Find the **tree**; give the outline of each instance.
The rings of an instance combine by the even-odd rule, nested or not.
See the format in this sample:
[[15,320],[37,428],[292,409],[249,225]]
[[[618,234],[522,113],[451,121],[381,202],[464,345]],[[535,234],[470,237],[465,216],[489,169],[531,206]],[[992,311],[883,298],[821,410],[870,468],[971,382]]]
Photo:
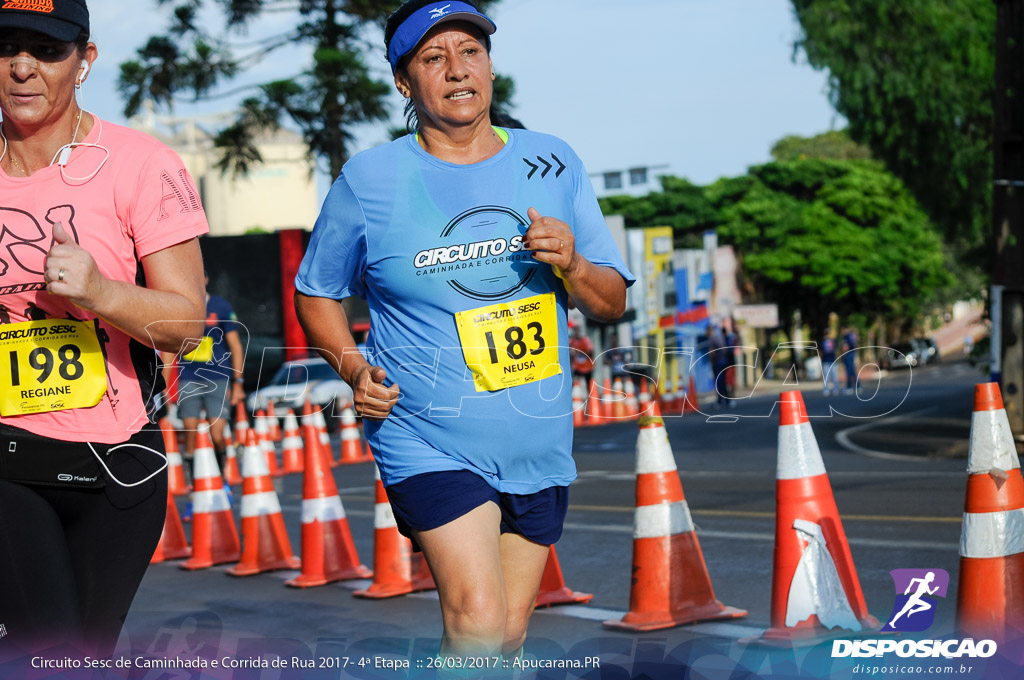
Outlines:
[[835,108],[849,120],[851,138],[862,144],[908,187],[935,224],[941,227],[948,239],[957,239],[973,249],[974,259],[979,261],[990,218],[992,170],[992,97],[993,93],[995,4],[988,0],[792,0],[803,34],[794,47],[804,50],[812,67],[829,70],[830,97]]
[[[779,154],[798,158],[752,167],[746,176],[722,179],[705,188],[675,177],[661,177],[662,190],[642,197],[616,196],[599,199],[605,214],[623,214],[627,227],[673,226],[676,247],[699,247],[702,232],[716,229],[720,243],[735,245],[748,286],[761,301],[778,303],[782,319],[790,319],[798,309],[816,337],[821,337],[830,313],[866,319],[880,317],[888,323],[909,327],[924,308],[951,283],[941,238],[907,188],[877,161],[803,157],[809,154],[834,155],[837,147],[850,147],[835,135],[806,138],[786,138],[774,147]],[[862,155],[851,147],[845,153]]]
[[866,159],[871,157],[870,150],[852,141],[847,130],[833,130],[808,138],[794,135],[786,136],[774,144],[771,150],[772,158],[777,161],[783,161],[802,160],[810,158],[844,160]]
[[734,245],[742,260],[743,271],[765,300],[779,303],[781,318],[790,318],[797,309],[816,337],[822,336],[831,311],[847,318],[854,315],[875,316],[909,326],[935,291],[948,283],[941,240],[921,208],[900,181],[887,172],[879,162],[869,160],[847,161],[813,159],[764,164],[751,169],[747,177],[720,180],[708,188],[708,198],[720,212],[719,241]]
[[[119,88],[125,100],[125,116],[133,116],[147,99],[170,109],[177,98],[188,92],[197,101],[217,94],[217,87],[286,45],[305,44],[313,47],[312,63],[291,77],[255,86],[256,92],[243,100],[237,120],[216,135],[214,144],[222,150],[220,169],[242,175],[262,160],[254,140],[260,133],[280,126],[287,119],[300,130],[312,156],[320,161],[332,177],[337,176],[349,156],[354,124],[384,120],[388,115],[385,100],[393,85],[372,77],[365,61],[365,53],[380,55],[384,47],[368,44],[363,35],[369,25],[383,26],[388,15],[402,3],[398,0],[218,0],[176,0],[167,34],[152,37],[137,51],[137,58],[121,64]],[[247,44],[219,36],[242,36],[251,23],[262,14],[296,11],[301,20],[278,35]],[[212,27],[199,17],[204,5],[216,5],[223,11],[223,27]],[[497,0],[485,0],[475,3],[484,11]],[[157,0],[160,6],[171,5],[173,0]]]
[[685,248],[699,248],[702,232],[715,227],[720,221],[718,210],[709,202],[705,188],[694,184],[685,179],[669,176],[659,177],[662,188],[662,192],[652,192],[642,198],[625,195],[614,196],[598,199],[604,214],[622,214],[627,228],[654,226],[669,226],[673,228],[675,246]]

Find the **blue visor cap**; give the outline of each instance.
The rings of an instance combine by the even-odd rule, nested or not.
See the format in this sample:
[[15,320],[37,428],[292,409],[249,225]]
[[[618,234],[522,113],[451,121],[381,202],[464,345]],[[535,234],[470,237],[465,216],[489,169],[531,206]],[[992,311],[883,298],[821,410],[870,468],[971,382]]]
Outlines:
[[478,27],[488,36],[497,31],[494,22],[467,3],[453,1],[443,4],[429,5],[418,10],[409,16],[396,30],[390,42],[388,56],[393,75],[400,60],[414,49],[428,32],[435,26],[443,22],[454,20],[468,21]]

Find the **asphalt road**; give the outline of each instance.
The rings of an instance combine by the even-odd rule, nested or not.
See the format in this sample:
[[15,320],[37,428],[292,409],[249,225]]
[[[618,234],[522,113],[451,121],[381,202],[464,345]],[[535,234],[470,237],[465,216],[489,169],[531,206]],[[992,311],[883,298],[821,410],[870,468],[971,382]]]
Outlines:
[[[785,651],[739,642],[759,635],[769,625],[773,560],[778,419],[774,384],[729,409],[666,419],[666,427],[715,593],[723,603],[748,610],[747,617],[630,635],[603,627],[600,621],[619,618],[629,609],[635,482],[635,422],[577,429],[574,449],[580,478],[573,486],[565,531],[557,549],[567,586],[594,595],[590,604],[552,607],[535,614],[524,659],[538,663],[585,663],[588,657],[600,657],[598,667],[527,669],[523,678],[776,678],[859,677],[854,660],[831,659],[829,642]],[[930,636],[952,631],[973,385],[983,378],[962,362],[891,374],[857,394],[823,397],[819,386],[803,391],[870,613],[886,621],[893,606],[892,568],[944,569],[950,575],[949,593],[939,604]],[[225,659],[233,663],[281,658],[280,668],[164,669],[133,667],[116,676],[161,680],[178,677],[273,678],[423,678],[441,632],[436,594],[427,592],[385,600],[359,600],[350,593],[367,582],[349,582],[302,590],[285,587],[286,571],[235,579],[219,567],[188,573],[173,563],[151,565],[128,618],[118,654],[125,657]],[[370,463],[336,467],[335,475],[362,563],[373,566],[373,469]],[[275,480],[294,549],[300,546],[301,475]],[[983,676],[953,673],[947,677],[1015,677],[991,665]],[[409,661],[410,669],[389,667]],[[884,678],[918,677],[896,673]]]

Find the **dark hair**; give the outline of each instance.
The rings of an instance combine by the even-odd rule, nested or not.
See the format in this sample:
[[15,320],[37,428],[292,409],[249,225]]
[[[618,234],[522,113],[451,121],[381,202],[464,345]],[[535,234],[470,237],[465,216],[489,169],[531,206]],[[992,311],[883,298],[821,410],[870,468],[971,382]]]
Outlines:
[[75,47],[79,57],[85,57],[86,49],[88,45],[90,36],[88,31],[82,30],[74,41]]
[[[390,45],[392,38],[399,27],[410,15],[428,5],[436,3],[437,0],[407,0],[388,17],[385,28],[385,60],[388,60]],[[417,131],[419,124],[418,117],[414,102],[410,99],[405,102],[404,114],[406,119],[406,128],[410,135]],[[517,126],[505,124],[508,119],[494,104],[492,99],[489,114],[491,124],[503,127],[521,127],[521,124]],[[486,52],[490,55],[491,49],[490,36],[481,33],[481,42]],[[408,54],[397,63],[397,70],[405,70]],[[474,3],[469,0],[462,0],[468,4],[477,10]]]

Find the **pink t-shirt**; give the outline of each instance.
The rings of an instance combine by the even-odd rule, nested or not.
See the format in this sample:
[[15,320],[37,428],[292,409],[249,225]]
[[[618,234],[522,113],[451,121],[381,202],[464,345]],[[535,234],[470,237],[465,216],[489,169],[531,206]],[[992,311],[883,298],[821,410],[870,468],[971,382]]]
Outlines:
[[[207,221],[195,187],[179,156],[151,136],[97,119],[84,143],[103,145],[109,152],[93,147],[76,147],[62,175],[60,166],[52,165],[27,177],[11,177],[0,171],[0,325],[35,319],[96,319],[96,315],[44,290],[43,263],[52,240],[52,224],[59,222],[94,259],[101,273],[114,280],[135,282],[140,269],[138,259],[208,232]],[[122,442],[145,425],[155,353],[101,320],[100,341],[107,359],[107,394],[93,407],[2,417],[0,422],[56,439],[110,443]]]

